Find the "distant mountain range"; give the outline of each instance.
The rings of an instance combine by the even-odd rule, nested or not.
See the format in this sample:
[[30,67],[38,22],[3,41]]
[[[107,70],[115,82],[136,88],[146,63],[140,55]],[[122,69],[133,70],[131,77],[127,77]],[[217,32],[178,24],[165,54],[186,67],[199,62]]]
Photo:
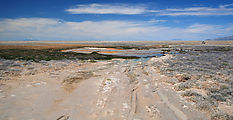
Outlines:
[[226,41],[233,40],[233,36],[229,36],[225,37],[221,37],[213,39],[208,39],[206,40],[211,40],[222,41]]

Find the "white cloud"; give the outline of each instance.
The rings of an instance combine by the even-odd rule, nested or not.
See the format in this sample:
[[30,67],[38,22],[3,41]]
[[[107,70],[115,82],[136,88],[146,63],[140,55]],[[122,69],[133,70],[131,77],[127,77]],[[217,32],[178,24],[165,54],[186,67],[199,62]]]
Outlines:
[[[214,25],[200,24],[194,24],[192,25],[186,28],[188,29],[185,29],[189,32],[194,33],[206,33],[211,32],[212,34],[216,34],[220,32],[220,31],[223,32],[224,32],[224,27],[219,25]],[[214,31],[217,30],[219,31]]]
[[156,19],[152,19],[147,22],[152,23],[160,23],[167,22],[169,20]]
[[193,40],[201,40],[209,38],[215,38],[215,37],[232,35],[233,31],[233,23],[226,26],[213,25],[201,24],[195,24],[188,26],[184,28],[163,26],[155,24],[152,24],[148,22],[130,21],[89,21],[77,22],[63,21],[58,19],[38,18],[20,18],[18,19],[6,19],[0,20],[0,40],[23,40],[29,38],[41,40],[117,40],[121,41],[130,40],[170,40],[174,39]]
[[72,14],[130,14],[128,15],[133,14],[142,14],[146,12],[146,11],[145,7],[144,7],[140,5],[135,6],[131,6],[126,4],[115,5],[111,4],[88,4],[84,5],[78,5],[75,7],[67,9],[66,11]]
[[221,5],[217,8],[207,7],[194,7],[178,9],[174,8],[162,10],[161,9],[158,13],[158,15],[171,16],[212,16],[229,15],[233,15],[233,8],[230,7],[233,6],[233,4],[228,4],[226,5]]
[[66,9],[66,11],[72,14],[124,14],[128,15],[143,14],[153,13],[157,15],[164,16],[211,16],[216,15],[214,16],[227,15],[233,15],[233,7],[232,9],[233,4],[220,5],[220,6],[215,8],[211,7],[198,7],[180,8],[181,9],[176,8],[162,9],[161,10],[149,9],[144,5],[140,5],[134,4],[136,5],[118,4],[85,4],[81,5],[78,5],[72,8]]
[[233,6],[233,4],[227,4],[225,5],[220,5],[220,8],[224,8],[228,7]]

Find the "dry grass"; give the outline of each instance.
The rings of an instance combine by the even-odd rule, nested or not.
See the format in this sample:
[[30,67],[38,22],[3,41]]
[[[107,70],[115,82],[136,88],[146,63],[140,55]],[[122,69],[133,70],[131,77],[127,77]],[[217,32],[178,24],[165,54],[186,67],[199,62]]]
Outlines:
[[31,44],[15,45],[1,45],[0,43],[0,49],[62,49],[75,48],[87,46],[89,45],[77,44],[49,44],[37,43],[33,43],[35,44]]
[[[85,41],[58,41],[60,42],[56,41],[52,42],[53,41],[0,41],[0,49],[67,49],[71,48],[88,47],[111,47],[117,49],[124,49],[128,47],[131,48],[136,47],[155,48],[160,48],[169,47],[169,45],[201,45],[201,41],[142,41],[138,41],[132,42],[134,41],[126,42],[127,41],[119,42],[111,42],[89,41],[83,42]],[[206,44],[204,45],[233,45],[233,41],[206,41]]]

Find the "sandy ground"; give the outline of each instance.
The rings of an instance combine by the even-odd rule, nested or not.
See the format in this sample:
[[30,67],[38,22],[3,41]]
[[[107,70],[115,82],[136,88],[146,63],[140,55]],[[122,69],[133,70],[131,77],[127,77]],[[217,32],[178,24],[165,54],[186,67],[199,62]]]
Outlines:
[[0,81],[0,120],[156,120],[206,120],[210,119],[207,113],[196,110],[194,105],[185,101],[173,88],[171,85],[164,82],[163,81],[170,78],[159,74],[155,67],[152,66],[153,62],[167,59],[172,56],[169,55],[158,58],[131,60],[115,59],[107,61],[98,61],[94,63],[77,61],[76,62],[72,62],[64,66],[57,66],[52,64],[48,67],[39,63],[35,63],[34,67],[38,70],[32,74],[28,74],[28,69],[22,68],[23,73],[16,75],[8,75],[8,80],[4,80]]

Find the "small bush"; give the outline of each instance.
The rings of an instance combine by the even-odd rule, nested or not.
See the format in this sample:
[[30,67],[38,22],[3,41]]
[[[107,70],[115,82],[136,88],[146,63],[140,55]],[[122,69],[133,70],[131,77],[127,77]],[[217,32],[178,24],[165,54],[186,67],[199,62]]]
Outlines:
[[218,101],[226,101],[226,99],[219,93],[215,93],[211,94],[210,98],[214,99]]
[[224,112],[218,111],[216,112],[211,115],[211,119],[214,120],[233,120],[233,116],[231,116]]
[[194,80],[190,80],[190,81],[183,82],[179,84],[174,88],[179,91],[181,90],[185,90],[191,88],[193,88],[191,87],[195,85],[195,81]]
[[187,97],[194,96],[203,96],[198,93],[194,91],[186,91],[181,95],[184,96],[189,96]]

